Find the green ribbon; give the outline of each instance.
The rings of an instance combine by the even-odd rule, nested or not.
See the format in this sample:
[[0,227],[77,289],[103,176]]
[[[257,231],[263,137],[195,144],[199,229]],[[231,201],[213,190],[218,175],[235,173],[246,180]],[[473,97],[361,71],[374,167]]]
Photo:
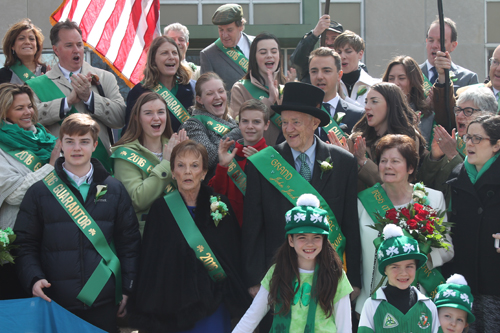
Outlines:
[[[56,99],[63,98],[67,98],[64,94],[54,82],[45,75],[42,75],[31,79],[26,82],[33,90],[39,98],[41,102],[48,102]],[[110,157],[108,151],[104,146],[100,138],[98,138],[98,144],[95,150],[92,154],[92,157],[98,159],[106,169],[109,173],[113,174],[112,165]],[[74,113],[78,113],[78,112],[73,105],[70,111],[65,115],[67,116]]]
[[[111,156],[111,159],[121,159],[126,161],[136,166],[140,169],[147,174],[150,174],[153,169],[156,165],[148,160],[142,155],[136,151],[132,149],[125,147],[120,147],[115,150]],[[166,186],[164,193],[167,194],[176,189],[172,182]]]
[[330,114],[322,104],[321,109],[325,112],[326,112],[330,119],[330,123],[323,127],[323,130],[327,133],[331,130],[332,130],[340,141],[343,137],[347,138],[348,137],[346,133],[340,128],[336,121],[332,118]]
[[110,246],[107,242],[105,237],[98,225],[67,186],[57,175],[54,170],[42,180],[58,202],[68,214],[73,221],[92,244],[102,259],[76,298],[90,307],[110,278],[113,273],[115,277],[115,300],[117,305],[122,300],[121,275],[121,266],[118,258]]
[[[358,194],[358,197],[374,223],[374,224],[379,223],[375,213],[379,213],[383,217],[387,210],[394,208],[394,206],[379,182],[372,187],[366,189]],[[425,289],[429,295],[433,298],[437,291],[437,286],[445,282],[445,280],[438,268],[435,268],[431,270],[428,269],[427,265],[423,265],[416,273],[413,285],[420,283]],[[431,251],[431,247],[429,243],[419,243],[419,251],[427,256]],[[383,235],[374,239],[373,243],[377,251],[384,239]],[[402,229],[405,236],[408,237],[413,238],[407,230]]]
[[[294,283],[296,294],[293,301],[294,305],[301,301],[304,306],[309,305],[306,325],[304,329],[304,333],[311,333],[315,331],[315,318],[317,307],[317,298],[312,297],[312,293],[316,290],[316,286],[319,269],[319,264],[316,263],[313,278],[313,283],[312,287],[307,284],[300,287],[301,288],[297,292],[298,284],[295,277],[295,283]],[[289,313],[282,315],[275,315],[273,321],[271,329],[268,333],[287,333],[290,331],[291,321],[291,314],[292,310],[291,307]],[[278,313],[281,309],[282,306],[279,302],[276,306],[275,313]],[[307,295],[303,295],[308,292],[310,293]],[[278,299],[280,299],[278,290]]]
[[22,81],[26,83],[27,81],[36,77],[34,73],[32,72],[24,65],[18,60],[15,64],[9,67]]
[[465,143],[460,136],[457,135],[456,137],[456,141],[457,143],[456,148],[458,152],[462,157],[464,160],[467,155],[466,149],[466,145]]
[[178,190],[176,190],[164,196],[164,198],[177,224],[188,244],[194,252],[196,256],[203,264],[211,278],[215,282],[221,281],[226,278],[226,274],[207,242],[196,225],[183,200]]
[[246,73],[248,70],[248,60],[243,53],[242,53],[236,48],[226,48],[223,44],[219,37],[214,43],[215,45],[235,63]]
[[192,117],[195,118],[199,120],[207,129],[212,131],[221,136],[223,136],[232,130],[231,129],[231,128],[219,122],[208,116],[202,115],[196,115]]
[[23,150],[13,149],[5,145],[0,142],[0,148],[5,152],[34,172],[44,165],[41,159],[36,156],[32,151],[28,150]]
[[423,84],[424,96],[426,98],[428,97],[429,93],[433,86],[432,84],[425,74],[422,73],[424,82]]
[[268,147],[253,155],[248,158],[262,175],[283,195],[295,206],[299,196],[306,193],[310,193],[315,195],[319,199],[321,208],[327,211],[327,216],[330,226],[329,241],[336,250],[340,257],[343,258],[346,240],[338,224],[336,217],[328,204],[312,185],[307,181],[272,147]]
[[182,124],[191,117],[190,115],[181,103],[175,96],[176,91],[178,87],[177,83],[174,88],[170,92],[162,83],[158,83],[153,89],[153,91],[159,93],[165,101],[169,110],[179,121]]
[[228,164],[228,169],[227,173],[229,177],[233,182],[236,186],[242,193],[244,196],[246,193],[247,180],[247,176],[245,173],[234,158],[233,158],[229,165]]

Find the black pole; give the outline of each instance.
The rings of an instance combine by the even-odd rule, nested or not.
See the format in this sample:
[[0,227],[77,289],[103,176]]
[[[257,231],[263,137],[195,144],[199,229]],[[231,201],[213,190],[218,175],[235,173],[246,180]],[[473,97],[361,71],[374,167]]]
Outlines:
[[[326,30],[321,33],[321,38],[320,45],[321,47],[325,46],[326,36]],[[324,13],[325,15],[329,14],[330,6],[330,0],[326,0],[325,3],[325,8]]]
[[[445,85],[444,89],[445,93],[445,108],[447,123],[447,131],[451,134],[452,126],[449,111],[450,107],[449,94],[450,84],[449,69],[444,69],[445,77]],[[438,14],[439,18],[440,36],[440,47],[442,52],[446,52],[445,45],[445,26],[443,10],[442,0],[438,0]]]

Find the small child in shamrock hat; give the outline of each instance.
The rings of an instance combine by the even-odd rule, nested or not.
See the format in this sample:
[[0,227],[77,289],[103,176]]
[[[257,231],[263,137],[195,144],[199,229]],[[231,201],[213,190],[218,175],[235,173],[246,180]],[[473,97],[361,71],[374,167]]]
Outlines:
[[235,328],[232,333],[249,333],[253,331],[272,306],[275,313],[271,332],[285,332],[296,333],[313,332],[317,333],[352,332],[350,299],[349,295],[353,290],[342,268],[342,263],[339,256],[328,240],[330,225],[327,219],[327,212],[319,207],[320,203],[317,197],[311,194],[302,194],[297,201],[297,206],[290,210],[285,215],[286,223],[285,227],[286,237],[284,244],[278,249],[275,259],[275,264],[271,267],[262,281],[261,286],[251,306]]
[[377,254],[379,262],[378,267],[379,272],[388,277],[388,286],[377,289],[371,297],[365,302],[360,319],[358,333],[379,332],[422,332],[437,333],[440,329],[437,308],[432,301],[411,285],[415,279],[416,271],[426,263],[427,259],[426,255],[420,253],[418,243],[414,238],[405,236],[401,228],[393,224],[388,224],[383,231],[384,240],[378,249]]
[[475,321],[475,317],[472,311],[472,304],[474,299],[471,293],[471,290],[463,276],[459,274],[454,274],[445,282],[447,283],[438,286],[436,295],[434,301],[438,310],[441,327],[444,333],[452,332],[457,333],[466,332],[469,324]]

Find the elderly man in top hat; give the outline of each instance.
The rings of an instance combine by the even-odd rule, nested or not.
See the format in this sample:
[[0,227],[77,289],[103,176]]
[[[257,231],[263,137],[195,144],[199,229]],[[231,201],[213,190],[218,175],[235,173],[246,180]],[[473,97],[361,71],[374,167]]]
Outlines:
[[248,61],[251,43],[255,37],[249,36],[243,32],[246,21],[243,17],[243,10],[241,6],[237,4],[226,4],[219,7],[215,12],[212,18],[212,23],[218,26],[219,38],[214,42],[200,52],[201,74],[208,72],[215,72],[221,77],[225,84],[228,91],[228,98],[230,98],[230,91],[235,82],[239,80],[246,74],[248,67]]
[[246,169],[247,180],[242,231],[243,257],[245,270],[244,275],[251,294],[256,293],[261,280],[271,264],[277,248],[284,242],[285,213],[295,206],[297,198],[304,193],[312,193],[319,198],[323,209],[327,210],[330,226],[330,241],[346,264],[348,277],[355,290],[354,294],[359,293],[360,279],[360,240],[357,209],[357,169],[355,157],[343,149],[323,142],[313,133],[320,126],[325,126],[330,120],[328,114],[320,109],[325,93],[319,88],[302,82],[292,82],[285,85],[282,105],[271,106],[276,113],[281,114],[282,128],[286,141],[273,147],[269,147],[249,157]]

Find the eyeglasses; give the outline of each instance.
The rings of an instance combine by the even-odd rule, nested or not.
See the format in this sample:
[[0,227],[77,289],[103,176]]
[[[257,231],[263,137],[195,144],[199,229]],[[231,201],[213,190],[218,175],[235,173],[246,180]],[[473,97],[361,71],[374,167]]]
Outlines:
[[500,61],[494,58],[490,58],[489,60],[491,68],[492,67],[497,67],[500,63]]
[[454,108],[454,112],[457,117],[460,112],[461,112],[465,113],[463,114],[468,117],[472,115],[474,112],[481,111],[480,109],[475,109],[471,107],[468,107],[462,108],[458,106],[455,106]]
[[479,144],[483,139],[488,140],[491,138],[478,136],[476,135],[472,135],[464,134],[462,137],[462,139],[466,144],[469,139],[474,144]]

